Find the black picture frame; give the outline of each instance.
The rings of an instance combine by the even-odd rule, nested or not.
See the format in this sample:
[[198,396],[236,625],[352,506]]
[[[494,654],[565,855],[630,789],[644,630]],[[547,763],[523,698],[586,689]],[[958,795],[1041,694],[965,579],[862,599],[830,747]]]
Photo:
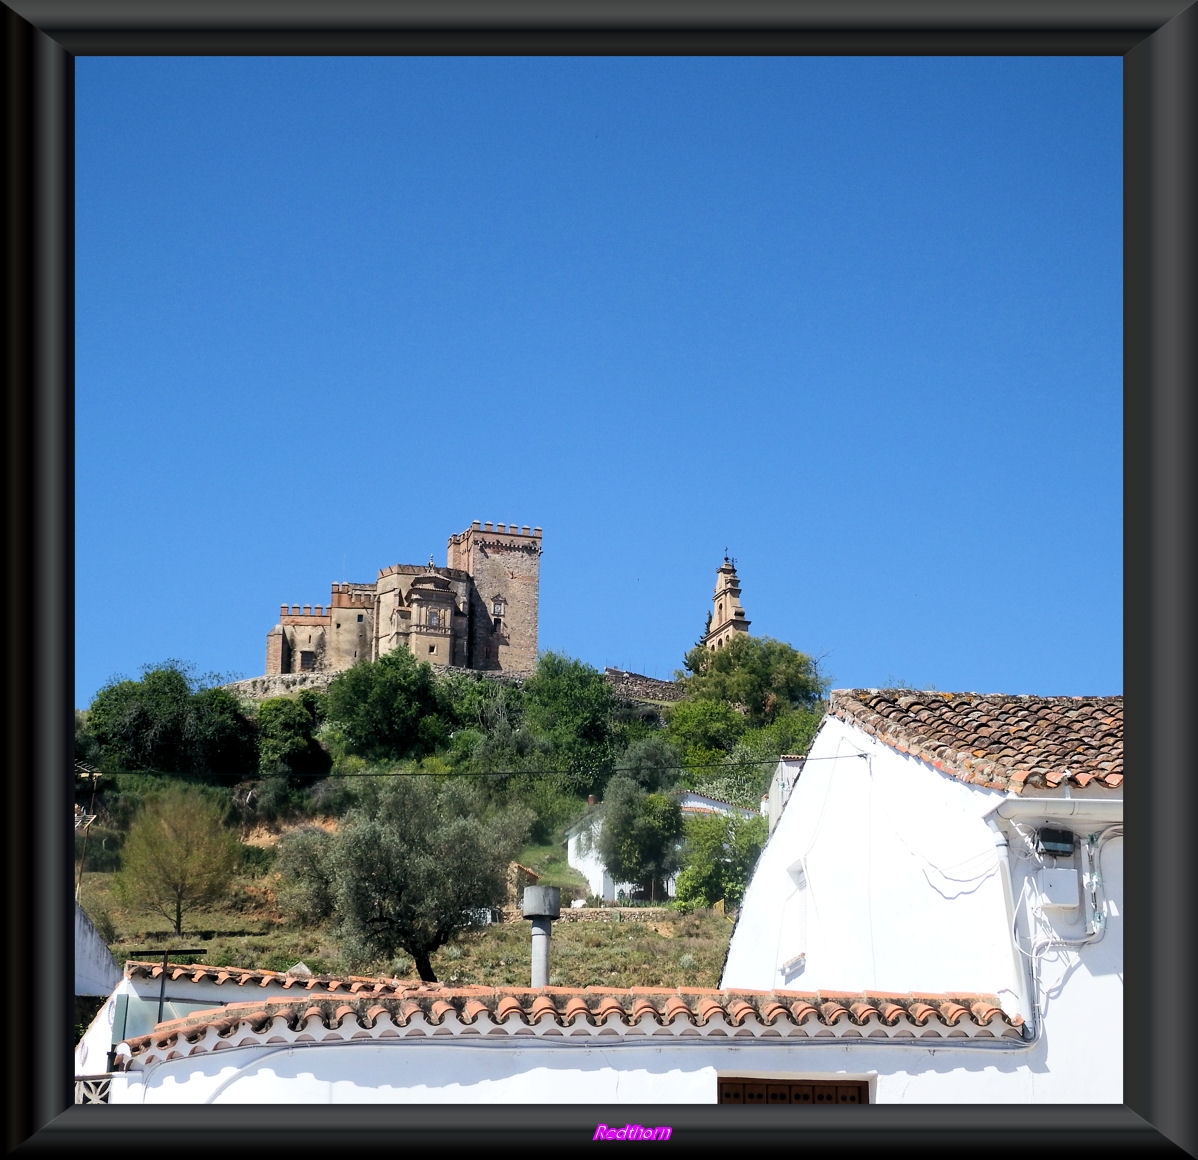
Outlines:
[[[833,0],[584,0],[424,0],[8,0],[5,6],[6,222],[7,809],[6,910],[10,1002],[7,1023],[7,1147],[10,1154],[115,1153],[207,1155],[224,1146],[298,1156],[339,1149],[390,1154],[414,1147],[557,1147],[589,1142],[597,1120],[673,1125],[675,1144],[730,1150],[780,1147],[809,1154],[907,1148],[925,1154],[1195,1154],[1194,1065],[1188,1022],[1195,904],[1186,861],[1196,796],[1184,740],[1195,682],[1182,654],[1193,620],[1192,400],[1197,383],[1195,270],[1198,8],[1191,0]],[[1128,835],[1124,1105],[880,1106],[810,1110],[708,1106],[575,1106],[137,1107],[72,1105],[71,993],[73,604],[73,57],[77,55],[474,55],[1119,55],[1124,63],[1125,673]]]

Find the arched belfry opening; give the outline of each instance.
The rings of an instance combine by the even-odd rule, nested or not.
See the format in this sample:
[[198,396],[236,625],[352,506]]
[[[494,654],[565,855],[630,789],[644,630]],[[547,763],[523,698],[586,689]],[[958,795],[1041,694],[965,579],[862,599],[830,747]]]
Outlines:
[[720,649],[732,638],[740,634],[748,634],[750,621],[746,617],[740,598],[741,589],[734,560],[726,552],[723,561],[718,569],[713,602],[713,613],[709,629],[702,642],[708,649]]

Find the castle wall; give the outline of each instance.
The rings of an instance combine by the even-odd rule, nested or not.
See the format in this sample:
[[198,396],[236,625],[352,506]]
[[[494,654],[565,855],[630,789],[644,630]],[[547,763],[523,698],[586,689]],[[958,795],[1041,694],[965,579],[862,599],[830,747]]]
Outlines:
[[542,548],[542,529],[475,521],[471,528],[449,540],[448,565],[466,570],[474,580],[470,609],[469,667],[483,670],[532,670],[536,665],[539,604],[539,565]]
[[281,624],[277,624],[268,634],[267,641],[265,675],[276,675],[290,672],[290,648]]

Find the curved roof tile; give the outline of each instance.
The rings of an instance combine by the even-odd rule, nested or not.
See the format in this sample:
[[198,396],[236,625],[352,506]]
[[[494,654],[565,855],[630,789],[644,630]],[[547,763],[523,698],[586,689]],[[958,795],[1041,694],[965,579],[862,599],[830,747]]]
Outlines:
[[899,753],[910,754],[959,780],[1020,794],[1027,788],[1056,788],[1064,784],[1118,789],[1123,777],[1123,697],[1063,697],[854,689],[831,692],[828,714],[855,725]]
[[871,1035],[916,1042],[912,1029],[923,1028],[918,1041],[962,1035],[996,1041],[1022,1038],[1023,1018],[1004,1013],[996,996],[962,995],[836,995],[712,990],[577,992],[556,987],[539,991],[475,987],[455,988],[421,984],[401,996],[288,995],[197,1012],[157,1026],[150,1033],[127,1041],[119,1053],[125,1067],[143,1065],[167,1058],[185,1042],[194,1051],[216,1050],[222,1045],[279,1042],[291,1038],[329,1042],[420,1034],[432,1023],[449,1037],[484,1034],[547,1035],[584,1043],[615,1032],[626,1038],[644,1039],[681,1034],[725,1036],[735,1026],[737,1035],[795,1038],[860,1036],[860,1026],[875,1020]]

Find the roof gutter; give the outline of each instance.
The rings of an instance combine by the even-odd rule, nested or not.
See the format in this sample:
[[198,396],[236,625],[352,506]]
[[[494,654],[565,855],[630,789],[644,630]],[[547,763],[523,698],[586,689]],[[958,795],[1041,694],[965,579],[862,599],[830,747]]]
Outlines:
[[1055,819],[1077,818],[1102,824],[1117,824],[1123,821],[1124,804],[1123,799],[1095,798],[1061,798],[1051,797],[1025,798],[1009,797],[1001,800],[991,813],[1005,819],[1020,820],[1031,818]]

